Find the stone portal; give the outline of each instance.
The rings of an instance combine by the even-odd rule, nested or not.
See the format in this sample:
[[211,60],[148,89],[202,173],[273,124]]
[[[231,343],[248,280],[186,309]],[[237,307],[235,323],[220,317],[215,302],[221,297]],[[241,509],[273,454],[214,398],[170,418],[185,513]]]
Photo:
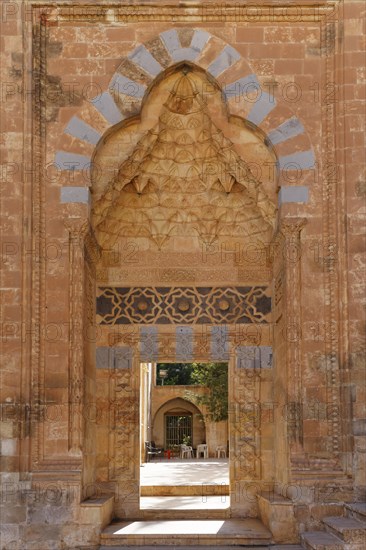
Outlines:
[[365,534],[357,522],[363,517],[366,488],[365,464],[364,287],[363,276],[364,188],[362,128],[361,3],[328,1],[256,6],[242,5],[120,5],[103,2],[84,5],[44,0],[22,8],[14,1],[0,5],[3,115],[1,119],[3,222],[2,324],[1,435],[2,473],[1,544],[3,548],[51,549],[98,548],[102,531],[113,517],[141,519],[138,464],[142,450],[140,390],[148,385],[148,362],[227,361],[229,365],[230,514],[234,520],[251,517],[257,529],[276,542],[300,542],[301,535],[313,547],[319,534],[302,534],[312,530],[346,531],[355,543]]
[[[139,512],[139,450],[144,443],[139,438],[139,395],[140,362],[183,360],[229,361],[230,466],[232,471],[232,516],[258,515],[257,503],[245,497],[246,484],[262,478],[262,461],[269,481],[273,474],[272,456],[260,446],[260,396],[266,391],[269,397],[272,385],[272,347],[273,336],[270,244],[276,229],[275,181],[257,179],[249,166],[254,157],[260,162],[274,158],[264,143],[264,136],[248,127],[244,120],[228,118],[219,86],[204,73],[191,65],[181,64],[155,85],[143,106],[140,118],[116,127],[100,145],[95,154],[95,163],[103,168],[102,183],[98,178],[93,189],[92,223],[101,254],[98,266],[96,315],[99,329],[97,352],[100,358],[112,354],[130,354],[131,361],[107,360],[97,363],[97,386],[105,404],[113,386],[116,411],[125,411],[120,418],[97,428],[99,481],[107,486],[112,481],[129,494],[119,500],[115,510],[121,516],[136,517]],[[135,247],[134,262],[121,262],[121,251]],[[273,447],[272,435],[268,437],[268,450]],[[252,266],[251,251],[258,259]],[[250,264],[252,275],[244,273]]]

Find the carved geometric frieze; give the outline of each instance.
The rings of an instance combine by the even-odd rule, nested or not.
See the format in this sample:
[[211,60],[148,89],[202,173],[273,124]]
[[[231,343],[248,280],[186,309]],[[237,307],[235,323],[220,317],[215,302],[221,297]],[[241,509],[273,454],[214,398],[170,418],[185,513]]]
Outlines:
[[107,287],[100,288],[100,294],[97,298],[97,314],[101,325],[128,324],[204,324],[267,323],[271,308],[271,299],[266,286],[254,287]]
[[134,379],[131,369],[119,369],[115,371],[115,392],[114,396],[115,406],[115,413],[113,427],[115,455],[111,461],[110,468],[110,477],[119,480],[119,482],[130,482],[138,479],[137,471],[138,467],[136,458],[131,456],[125,449],[136,449],[136,437],[138,437],[139,413],[139,403],[138,394],[134,385]]
[[193,328],[189,326],[177,326],[176,329],[176,361],[182,361],[193,360],[193,347],[194,341]]
[[[170,255],[161,258],[145,256],[143,266],[132,268],[123,263],[123,256],[120,260],[121,267],[111,267],[103,261],[103,265],[98,265],[96,272],[97,281],[100,286],[107,285],[118,285],[122,280],[126,286],[147,286],[153,281],[159,281],[160,285],[178,286],[183,285],[193,285],[197,286],[212,285],[218,286],[231,284],[240,286],[254,283],[258,285],[266,284],[272,279],[272,273],[270,269],[266,269],[263,265],[258,265],[248,268],[242,268],[235,264],[236,259],[234,255],[230,258],[224,258],[231,268],[221,269],[216,267],[217,261],[224,263],[219,253],[212,255],[208,268],[197,267],[202,258],[196,259],[192,252],[192,256],[185,261],[185,267],[167,268],[158,268],[153,265],[159,262],[161,266],[165,263],[173,264],[183,263],[181,257]],[[229,260],[233,261],[229,264]]]
[[[233,386],[232,405],[232,421],[233,433],[236,443],[234,457],[234,466],[236,475],[242,479],[248,478],[251,479],[260,477],[261,473],[260,442],[260,416],[258,413],[260,409],[260,348],[268,348],[264,350],[264,356],[269,357],[269,346],[251,347],[241,347],[236,348],[236,354],[235,383]],[[257,364],[254,362],[257,357]]]
[[157,361],[159,353],[158,340],[158,332],[157,327],[153,326],[146,327],[141,327],[140,334],[140,359],[143,361]]
[[229,347],[228,326],[213,326],[211,330],[211,352],[212,360],[219,361],[227,361],[229,358]]
[[[272,348],[269,344],[271,340],[271,325],[261,325],[247,324],[245,325],[175,325],[167,328],[166,325],[142,325],[133,329],[133,325],[122,325],[112,327],[106,326],[102,329],[106,332],[112,330],[115,337],[104,341],[111,341],[110,345],[96,346],[96,363],[97,369],[108,369],[112,371],[129,370],[133,368],[132,361],[135,353],[139,360],[144,362],[157,361],[185,362],[190,361],[228,361],[235,353],[236,359],[236,368],[239,374],[244,370],[251,370],[259,373],[261,369],[267,369],[272,367]],[[125,330],[129,326],[133,330],[133,334],[127,339],[122,337],[118,338],[118,330]],[[250,329],[260,329],[257,333]]]

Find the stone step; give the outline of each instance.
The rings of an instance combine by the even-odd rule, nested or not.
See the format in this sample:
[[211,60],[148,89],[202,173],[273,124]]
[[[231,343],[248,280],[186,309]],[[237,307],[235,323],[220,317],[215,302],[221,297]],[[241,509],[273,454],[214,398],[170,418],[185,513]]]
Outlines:
[[141,496],[201,496],[201,497],[213,495],[222,496],[229,496],[230,492],[230,487],[226,484],[201,484],[181,485],[175,484],[177,485],[149,485],[141,486]]
[[269,550],[304,550],[304,547],[298,544],[279,544],[277,545],[271,545],[269,548]]
[[144,521],[125,521],[111,524],[101,533],[101,545],[108,547],[118,547],[151,545],[156,547],[173,546],[181,547],[186,546],[202,546],[211,547],[215,546],[264,545],[271,542],[271,532],[257,519],[248,518],[246,519],[211,520],[166,520]]
[[358,503],[349,503],[345,504],[345,508],[347,516],[349,517],[353,517],[362,521],[366,521],[366,503],[364,502],[360,502]]
[[[113,550],[175,550],[175,548],[179,548],[179,550],[201,550],[202,546],[172,546],[161,546],[163,545],[155,546],[147,545],[139,546],[113,546]],[[277,547],[267,546],[256,546],[247,546],[242,550],[272,550]],[[282,546],[278,549],[285,550],[297,550],[297,547],[292,547]],[[220,546],[220,550],[233,550],[233,546],[229,546]],[[110,550],[111,546],[100,546],[98,550]],[[299,546],[299,550],[305,550]]]
[[301,535],[301,540],[304,547],[308,550],[346,550],[345,543],[340,539],[334,535],[327,532],[321,531],[316,531],[312,532],[306,532]]
[[145,520],[170,519],[174,520],[179,519],[226,519],[230,518],[230,498],[225,496],[209,496],[205,497],[199,496],[179,496],[171,497],[141,497],[140,502],[141,518]]
[[213,519],[229,519],[231,514],[229,508],[226,509],[210,510],[199,509],[195,510],[194,509],[184,510],[165,510],[161,509],[149,510],[147,509],[141,510],[141,515],[145,521],[160,520],[175,520]]
[[327,531],[335,535],[347,543],[365,543],[365,549],[366,547],[366,523],[354,518],[350,517],[327,517],[323,518],[323,524],[325,524]]

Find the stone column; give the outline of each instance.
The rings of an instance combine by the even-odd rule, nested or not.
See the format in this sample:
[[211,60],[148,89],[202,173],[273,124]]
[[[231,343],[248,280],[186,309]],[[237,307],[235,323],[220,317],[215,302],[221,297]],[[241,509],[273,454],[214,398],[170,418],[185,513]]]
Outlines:
[[69,363],[69,449],[72,454],[81,454],[83,435],[82,410],[83,402],[84,342],[83,336],[84,320],[84,242],[89,229],[89,222],[83,218],[70,218],[64,221],[69,234],[69,275],[70,279],[69,290],[70,312]]
[[115,489],[117,493],[115,505],[115,512],[119,517],[136,518],[141,514],[139,508],[140,476],[140,360],[137,348],[127,347],[116,347],[113,352],[114,388],[114,416],[113,421],[114,445],[114,455],[111,461],[112,471],[110,471],[110,480],[116,482]]
[[229,426],[230,448],[230,475],[231,513],[233,517],[253,516],[257,513],[256,502],[252,497],[250,489],[256,481],[259,485],[262,476],[261,467],[260,432],[260,365],[255,361],[258,354],[259,347],[249,346],[237,346],[233,357],[229,364]]
[[284,307],[285,319],[283,336],[286,344],[287,393],[287,408],[286,412],[287,426],[287,432],[291,455],[303,453],[303,421],[302,417],[301,368],[301,247],[300,237],[301,231],[307,222],[306,218],[286,218],[281,221],[280,230],[283,236],[283,256],[285,287],[285,302]]

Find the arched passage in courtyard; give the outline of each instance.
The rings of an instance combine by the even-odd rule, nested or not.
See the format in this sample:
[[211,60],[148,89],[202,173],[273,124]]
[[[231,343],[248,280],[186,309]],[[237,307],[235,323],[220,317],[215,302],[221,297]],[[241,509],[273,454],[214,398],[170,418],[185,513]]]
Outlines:
[[152,429],[153,438],[157,446],[168,448],[174,445],[179,445],[181,440],[182,435],[190,438],[189,444],[195,448],[200,444],[206,442],[206,432],[204,418],[202,413],[197,406],[186,399],[180,397],[176,397],[167,401],[160,406],[153,416]]

